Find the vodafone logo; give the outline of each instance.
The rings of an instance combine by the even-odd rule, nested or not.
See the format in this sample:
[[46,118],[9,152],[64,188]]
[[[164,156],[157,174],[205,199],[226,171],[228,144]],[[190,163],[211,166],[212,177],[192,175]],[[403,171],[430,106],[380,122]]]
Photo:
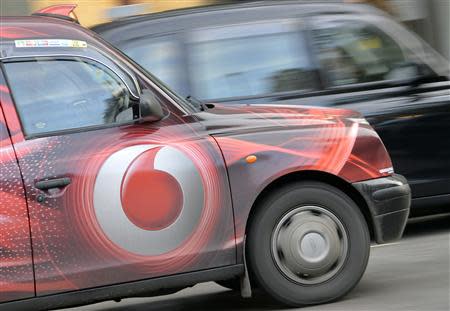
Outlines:
[[119,150],[113,154],[105,161],[100,169],[95,182],[93,202],[96,218],[104,234],[115,244],[126,251],[143,256],[156,256],[172,251],[181,245],[186,238],[194,231],[200,220],[204,204],[204,192],[202,179],[193,161],[184,153],[174,147],[155,145],[137,145]]

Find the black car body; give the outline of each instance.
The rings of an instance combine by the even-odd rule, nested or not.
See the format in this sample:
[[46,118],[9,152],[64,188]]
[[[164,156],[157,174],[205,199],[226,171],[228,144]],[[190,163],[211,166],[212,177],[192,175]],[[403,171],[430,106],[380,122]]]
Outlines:
[[123,51],[182,95],[191,95],[205,102],[219,102],[225,104],[265,104],[329,106],[356,110],[363,114],[380,135],[392,157],[395,170],[408,178],[413,194],[412,212],[416,215],[443,210],[450,204],[450,164],[446,161],[450,156],[450,98],[449,63],[414,35],[381,11],[365,5],[353,4],[288,1],[266,1],[262,2],[209,7],[130,17],[94,27],[94,31]]

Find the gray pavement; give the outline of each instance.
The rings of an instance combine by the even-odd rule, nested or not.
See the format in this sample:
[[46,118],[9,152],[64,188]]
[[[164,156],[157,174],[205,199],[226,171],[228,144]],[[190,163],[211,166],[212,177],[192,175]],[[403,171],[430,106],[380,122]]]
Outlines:
[[[376,245],[372,247],[370,261],[365,275],[357,287],[348,295],[340,301],[325,305],[301,308],[302,311],[317,310],[352,310],[357,311],[400,310],[411,311],[415,310],[440,311],[450,311],[450,216],[420,219],[412,221],[408,224],[404,238],[400,242],[380,246]],[[109,302],[65,310],[80,311],[102,311],[106,310],[119,311],[173,311],[196,310],[202,311],[241,310],[283,310],[280,306],[261,296],[251,299],[242,299],[238,294],[223,288],[213,283],[204,283],[171,295],[149,298],[126,299],[119,303]]]

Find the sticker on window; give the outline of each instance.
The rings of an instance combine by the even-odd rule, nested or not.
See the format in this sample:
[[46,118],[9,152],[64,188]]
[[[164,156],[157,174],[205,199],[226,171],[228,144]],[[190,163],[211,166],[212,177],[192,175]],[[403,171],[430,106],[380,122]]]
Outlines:
[[88,44],[84,41],[77,40],[61,39],[36,39],[34,40],[15,40],[15,47],[19,48],[23,48],[48,47],[53,47],[74,48],[86,48]]

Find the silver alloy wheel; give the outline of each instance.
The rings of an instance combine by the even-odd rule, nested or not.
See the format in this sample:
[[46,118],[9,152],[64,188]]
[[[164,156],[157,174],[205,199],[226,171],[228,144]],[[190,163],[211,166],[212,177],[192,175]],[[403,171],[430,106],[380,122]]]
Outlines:
[[333,213],[319,206],[303,206],[294,209],[282,217],[272,234],[272,255],[276,265],[286,277],[297,283],[308,285],[318,284],[326,281],[330,279],[338,273],[346,260],[348,248],[348,240],[346,231],[342,223]]

